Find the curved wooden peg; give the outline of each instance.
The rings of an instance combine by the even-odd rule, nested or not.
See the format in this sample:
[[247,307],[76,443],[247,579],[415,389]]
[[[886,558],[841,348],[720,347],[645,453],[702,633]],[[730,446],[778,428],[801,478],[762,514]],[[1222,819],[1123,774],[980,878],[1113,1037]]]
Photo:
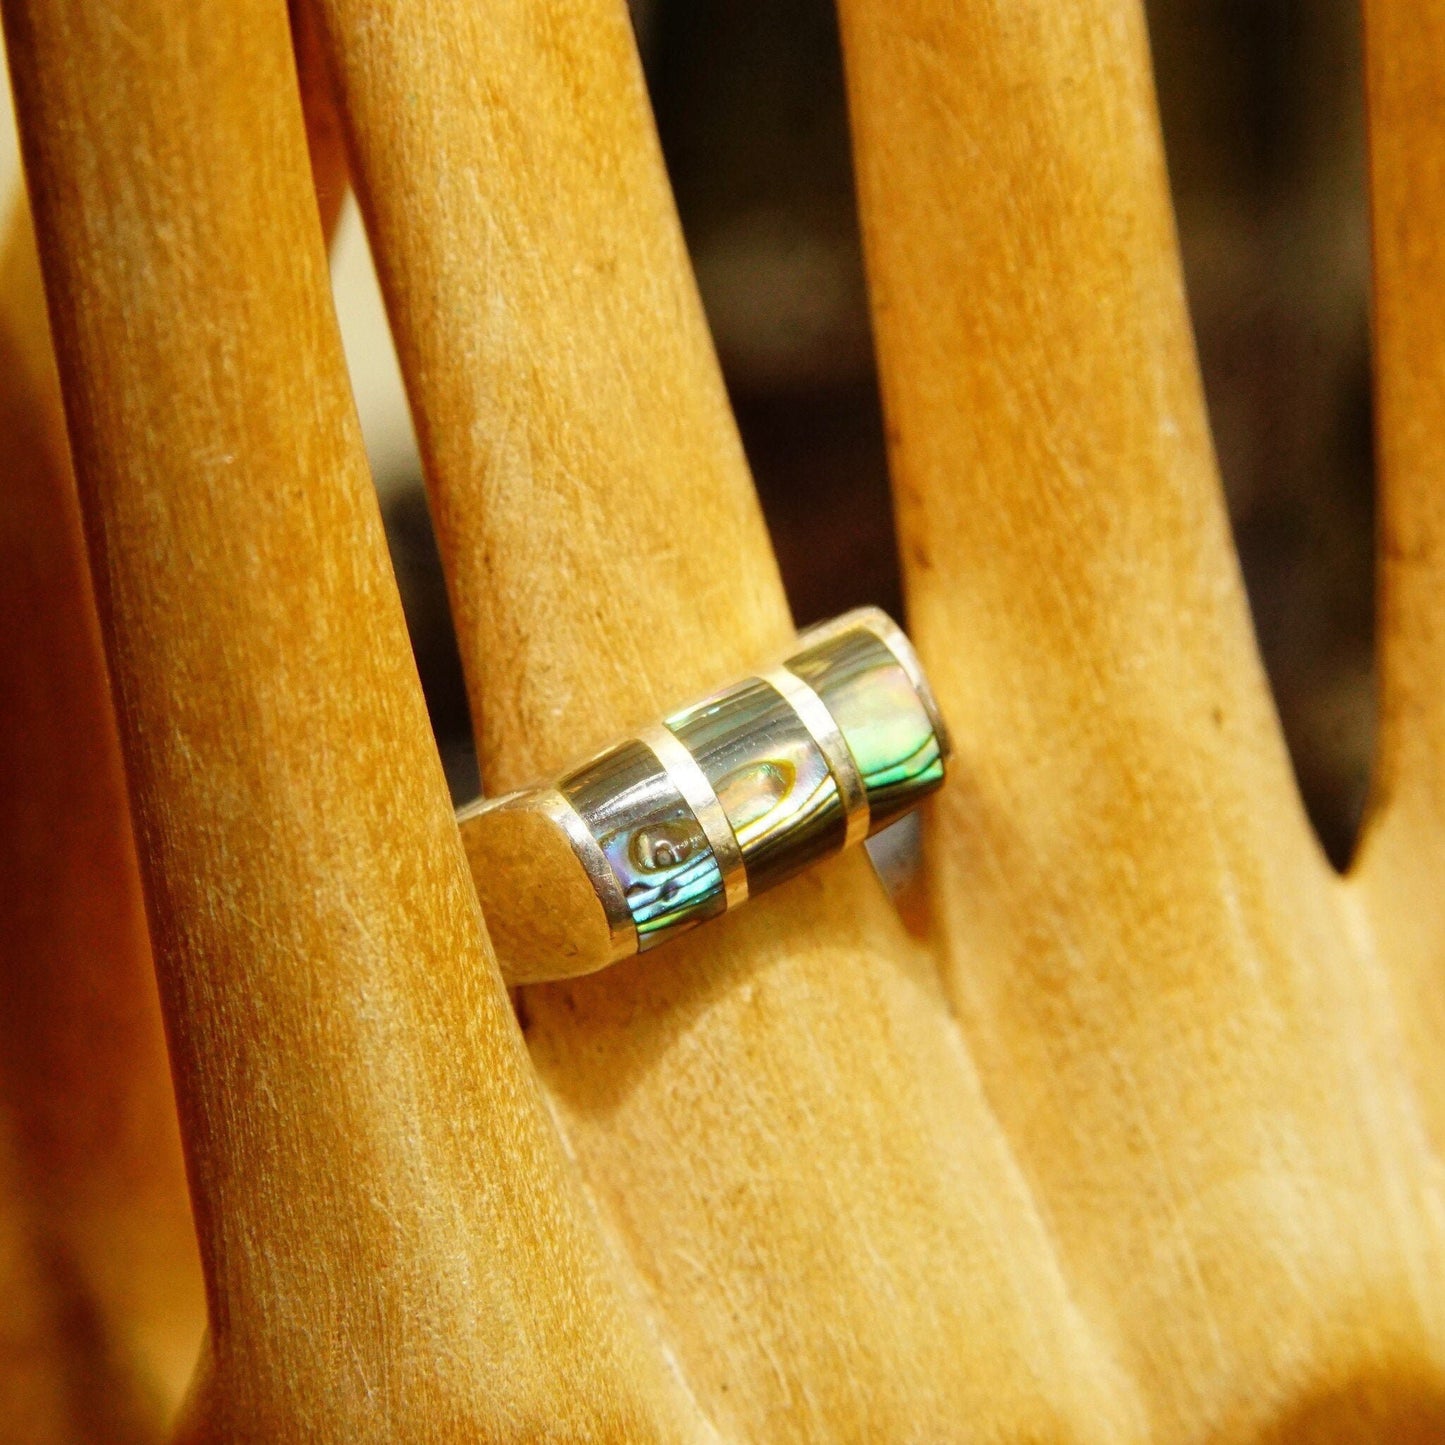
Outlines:
[[[4,973],[0,1072],[14,1120],[16,1255],[39,1261],[34,1307],[21,1307],[25,1285],[4,1288],[11,1330],[0,1353],[0,1396],[12,1402],[37,1396],[23,1381],[43,1366],[53,1379],[44,1413],[16,1407],[0,1416],[0,1439],[36,1445],[53,1431],[58,1441],[160,1439],[192,1375],[204,1325],[204,1304],[119,747],[85,551],[31,217],[22,196],[10,218],[0,260],[0,341],[7,359],[0,377],[7,422],[1,434],[9,504],[3,515],[0,612],[13,620],[0,641],[0,796],[4,801],[0,845],[0,952]],[[333,231],[345,192],[345,159],[326,87],[303,82],[307,131],[324,230]],[[298,40],[303,74],[317,65],[315,42],[304,34]]]
[[[792,630],[685,259],[625,10],[617,0],[510,0],[482,11],[460,0],[375,4],[322,0],[353,160],[422,444],[490,788],[519,786],[780,652]],[[968,1420],[981,1435],[1130,1439],[1139,1417],[1127,1386],[1068,1298],[1045,1232],[976,1086],[928,962],[918,956],[860,857],[802,877],[670,947],[575,984],[522,991],[528,1040],[587,1186],[617,1247],[645,1280],[684,1373],[710,1415],[741,1439],[928,1436],[940,1420]]]
[[1414,1060],[1417,1085],[1427,1102],[1436,1149],[1445,1148],[1445,1075],[1439,1063],[1445,1030],[1445,732],[1445,422],[1445,317],[1445,9],[1438,4],[1369,0],[1365,7],[1374,274],[1373,310],[1379,503],[1377,650],[1380,700],[1380,732],[1370,806],[1354,874],[1367,922],[1400,990],[1401,1020]]
[[1445,1262],[1439,1176],[1421,1140],[1385,967],[1358,935],[1351,905],[1306,827],[1255,650],[1212,464],[1173,233],[1139,5],[845,0],[842,6],[864,232],[914,636],[959,741],[961,781],[941,800],[928,841],[934,906],[949,981],[993,1103],[1054,1228],[1076,1300],[1118,1344],[1162,1439],[1424,1438],[1445,1428],[1445,1308],[1433,1283]]
[[190,1401],[187,1438],[431,1440],[526,1435],[536,1428],[631,1439],[695,1439],[702,1429],[595,1236],[546,1114],[485,944],[410,655],[337,338],[283,7],[269,2],[15,3],[3,13],[143,869],[211,1308],[206,1362]]
[[1445,603],[1442,599],[1445,497],[1440,481],[1445,460],[1445,430],[1439,423],[1445,398],[1445,325],[1434,302],[1445,290],[1445,244],[1439,223],[1445,212],[1445,157],[1442,153],[1441,107],[1445,104],[1445,10],[1437,3],[1368,0],[1365,4],[1374,264],[1373,304],[1381,526],[1380,661],[1382,680],[1381,756],[1376,783],[1378,809],[1396,806],[1428,817],[1436,848],[1445,834],[1445,691],[1438,683],[1445,666]]
[[6,1256],[24,1275],[1,1285],[0,1440],[21,1445],[97,1440],[156,1441],[188,1382],[199,1344],[204,1307],[122,769],[86,562],[30,217],[23,203],[10,216],[0,258],[0,462],[6,499],[0,513],[0,853],[0,1082],[5,1120]]

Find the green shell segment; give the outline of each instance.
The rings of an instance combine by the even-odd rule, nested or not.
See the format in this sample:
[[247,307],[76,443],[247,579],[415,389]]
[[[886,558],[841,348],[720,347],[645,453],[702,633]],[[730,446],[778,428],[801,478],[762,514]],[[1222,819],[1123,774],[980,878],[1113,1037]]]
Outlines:
[[716,793],[742,851],[750,893],[759,893],[844,846],[847,820],[839,790],[822,753],[791,705],[768,682],[750,679],[667,718],[665,725],[691,753]]
[[618,880],[637,929],[640,951],[645,951],[727,908],[721,871],[698,820],[650,748],[635,739],[617,745],[563,778],[557,785],[599,844]]
[[814,690],[834,717],[862,776],[870,807],[870,833],[895,820],[943,783],[944,757],[932,721],[911,679],[892,651],[871,631],[862,626],[823,640],[790,658],[785,666]]

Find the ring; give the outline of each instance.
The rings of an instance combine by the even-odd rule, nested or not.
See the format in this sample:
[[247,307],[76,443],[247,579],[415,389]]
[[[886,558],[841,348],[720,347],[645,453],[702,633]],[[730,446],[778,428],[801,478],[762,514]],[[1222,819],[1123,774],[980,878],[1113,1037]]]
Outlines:
[[942,784],[950,749],[948,734],[913,648],[901,630],[877,608],[863,608],[802,632],[791,655],[573,766],[551,784],[469,804],[457,812],[457,821],[502,974],[512,984],[576,977],[660,945],[892,824]]

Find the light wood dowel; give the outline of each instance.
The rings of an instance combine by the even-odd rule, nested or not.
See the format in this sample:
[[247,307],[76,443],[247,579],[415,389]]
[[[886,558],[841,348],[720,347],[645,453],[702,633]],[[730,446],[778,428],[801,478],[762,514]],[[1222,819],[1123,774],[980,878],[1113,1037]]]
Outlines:
[[[0,312],[6,492],[0,613],[11,621],[0,633],[0,880],[0,958],[5,966],[0,1057],[6,1102],[15,1120],[15,1257],[46,1257],[33,1307],[20,1306],[21,1285],[4,1288],[9,1328],[0,1355],[0,1397],[11,1402],[40,1398],[27,1383],[41,1367],[50,1377],[44,1409],[12,1408],[0,1413],[0,1441],[20,1442],[159,1439],[191,1376],[203,1328],[204,1304],[119,747],[91,588],[30,214],[22,198],[10,219],[0,261]],[[328,92],[317,84],[305,88],[307,130],[324,230],[333,232],[345,192],[345,158]],[[303,37],[302,72],[316,68],[314,43]]]
[[525,1438],[545,1428],[569,1438],[693,1439],[698,1422],[590,1229],[486,948],[407,643],[336,335],[283,6],[270,0],[9,0],[3,14],[139,848],[209,1294],[210,1341],[187,1426],[187,1438],[347,1440]]
[[0,1077],[6,1126],[7,1242],[0,1253],[30,1277],[0,1283],[0,1441],[22,1445],[155,1441],[187,1382],[199,1342],[204,1307],[121,764],[89,581],[29,214],[20,204],[9,219],[0,259],[0,464],[5,500],[0,509],[0,906]]
[[[191,1377],[202,1336],[204,1304],[119,747],[85,553],[31,219],[23,198],[9,220],[0,269],[6,490],[0,612],[10,620],[0,640],[0,796],[4,801],[0,846],[0,956],[5,968],[0,1074],[16,1131],[12,1146],[14,1204],[4,1212],[16,1231],[7,1259],[31,1261],[26,1277],[4,1286],[6,1329],[0,1352],[0,1441],[37,1445],[47,1442],[159,1440]],[[345,163],[330,99],[319,85],[307,97],[306,120],[324,228],[333,231],[345,191]]]
[[1365,0],[1374,275],[1373,307],[1380,500],[1380,661],[1382,704],[1378,805],[1413,809],[1428,819],[1430,840],[1437,848],[1445,834],[1445,609],[1445,320],[1439,304],[1445,290],[1445,5],[1436,0]]
[[343,132],[326,69],[324,51],[309,7],[289,2],[288,7],[313,184],[322,230],[329,246],[335,236],[349,188]]
[[489,791],[530,783],[733,674],[790,640],[790,620],[684,253],[621,3],[502,4],[484,13],[450,0],[364,6],[326,3],[347,114],[358,149],[356,175],[418,428]]
[[[323,0],[354,165],[422,442],[490,788],[525,783],[786,642],[790,624],[684,256],[624,7],[618,0],[387,3]],[[676,946],[574,985],[526,989],[520,1004],[533,1053],[601,1216],[648,1284],[699,1399],[740,1439],[927,1438],[941,1420],[968,1420],[980,1436],[1129,1440],[1139,1418],[1129,1390],[1069,1299],[1047,1236],[978,1091],[928,963],[917,956],[859,856],[789,884]]]
[[1445,7],[1436,0],[1368,0],[1365,7],[1374,264],[1373,308],[1379,513],[1377,635],[1380,729],[1370,807],[1355,874],[1370,926],[1397,972],[1404,1023],[1438,1150],[1445,1151],[1445,1071],[1440,1065],[1445,1028],[1445,677]]
[[1144,1391],[1159,1439],[1425,1438],[1445,1427],[1445,1314],[1440,1183],[1400,1059],[1388,978],[1304,822],[1254,646],[1213,468],[1178,267],[1140,7],[1097,0],[1082,4],[842,0],[860,196],[913,633],[960,743],[959,775],[934,812],[929,844],[935,909],[948,980],[989,1095],[1054,1226],[1076,1299],[1113,1332]]

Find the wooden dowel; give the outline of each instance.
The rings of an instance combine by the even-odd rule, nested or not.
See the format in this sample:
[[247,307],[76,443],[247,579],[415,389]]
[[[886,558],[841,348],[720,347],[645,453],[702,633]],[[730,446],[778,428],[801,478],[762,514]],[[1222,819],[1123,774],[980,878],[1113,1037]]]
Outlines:
[[842,0],[862,216],[913,633],[959,741],[960,778],[941,798],[927,842],[946,973],[989,1094],[1054,1227],[1076,1300],[1113,1338],[1142,1387],[1157,1439],[1295,1439],[1373,1419],[1381,1439],[1439,1424],[1445,1392],[1445,1316],[1432,1279],[1442,1267],[1441,1200],[1395,1045],[1387,982],[1305,824],[1254,645],[1210,452],[1175,245],[1141,6],[1102,0],[1081,4]]
[[[413,405],[490,792],[532,781],[738,671],[791,637],[790,620],[683,249],[622,5],[501,5],[484,15],[461,3],[362,6],[324,3],[349,123],[358,149],[357,180]],[[638,338],[646,338],[646,370],[638,375]]]
[[544,1424],[571,1437],[687,1440],[696,1422],[601,1250],[567,1171],[486,948],[408,647],[340,352],[283,8],[266,0],[8,0],[3,17],[137,837],[210,1301],[208,1356],[192,1400],[186,1438],[357,1440],[524,1438]]
[[[0,1067],[6,1103],[18,1126],[14,1147],[18,1253],[45,1254],[52,1262],[35,1276],[42,1297],[22,1308],[20,1284],[3,1290],[13,1331],[0,1354],[0,1397],[15,1401],[35,1395],[24,1383],[41,1364],[53,1377],[54,1400],[46,1420],[18,1407],[0,1417],[1,1441],[157,1438],[190,1380],[201,1339],[204,1305],[120,754],[86,559],[30,214],[22,198],[9,221],[0,268],[0,328],[8,359],[0,374],[8,420],[0,438],[9,499],[3,518],[0,613],[11,620],[0,635],[0,880],[0,953],[4,974]],[[314,40],[299,36],[308,140],[324,230],[333,231],[345,193],[345,160],[335,113],[317,67]],[[85,1331],[62,1327],[81,1316],[94,1321]]]
[[[0,1080],[9,1130],[5,1186],[17,1235],[3,1257],[27,1263],[33,1298],[18,1281],[0,1287],[5,1322],[0,1350],[0,1401],[0,1442],[157,1441],[188,1380],[200,1341],[203,1300],[125,790],[71,473],[30,218],[22,202],[9,219],[0,262],[0,408],[0,466],[6,498],[0,513],[0,823]],[[29,1409],[37,1368],[50,1376],[50,1404]]]
[[323,232],[329,243],[334,237],[349,189],[344,139],[321,44],[309,7],[292,2],[288,6],[314,192]]
[[1445,1031],[1445,726],[1445,246],[1445,9],[1437,3],[1368,0],[1364,5],[1374,273],[1373,310],[1378,483],[1377,665],[1380,717],[1372,796],[1354,873],[1362,900],[1400,990],[1402,1020],[1416,1064],[1417,1083],[1428,1104],[1436,1147],[1445,1150],[1445,1072],[1439,1064]]
[[1380,502],[1380,662],[1382,715],[1378,791],[1380,805],[1409,807],[1426,816],[1436,848],[1445,837],[1445,563],[1445,348],[1445,230],[1445,9],[1436,3],[1369,0],[1365,3],[1374,277],[1373,309]]
[[[354,165],[420,435],[491,789],[528,781],[747,667],[788,638],[788,618],[692,285],[623,5],[613,0],[388,3],[322,0]],[[1128,1439],[1138,1416],[1106,1353],[1067,1301],[1046,1235],[972,1078],[926,960],[919,959],[858,856],[791,883],[676,945],[573,986],[526,989],[520,1001],[530,1044],[592,1195],[657,1302],[682,1367],[706,1409],[743,1439],[928,1438],[942,1420],[965,1420],[982,1435]]]

